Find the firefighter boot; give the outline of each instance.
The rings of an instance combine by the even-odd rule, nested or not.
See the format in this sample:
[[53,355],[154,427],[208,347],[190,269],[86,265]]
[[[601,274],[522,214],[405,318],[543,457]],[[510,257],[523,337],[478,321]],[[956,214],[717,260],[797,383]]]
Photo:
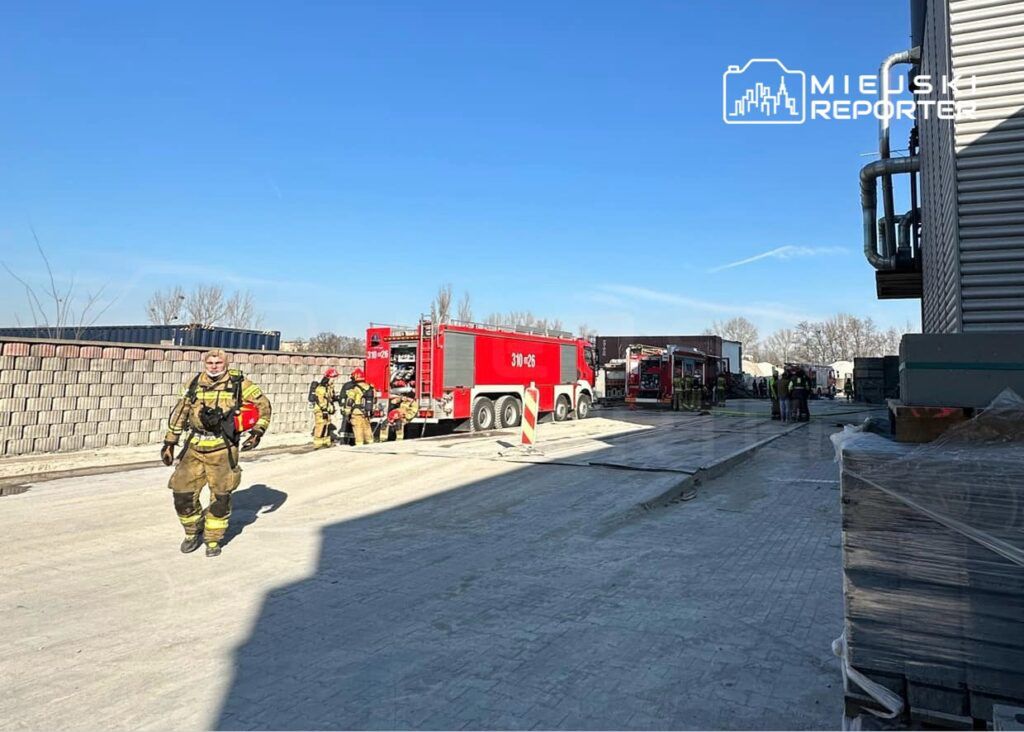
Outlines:
[[203,537],[201,533],[191,535],[187,535],[180,545],[181,552],[186,554],[195,551],[202,543]]
[[207,557],[215,557],[220,555],[222,550],[220,544],[217,542],[206,542],[206,548],[205,553]]

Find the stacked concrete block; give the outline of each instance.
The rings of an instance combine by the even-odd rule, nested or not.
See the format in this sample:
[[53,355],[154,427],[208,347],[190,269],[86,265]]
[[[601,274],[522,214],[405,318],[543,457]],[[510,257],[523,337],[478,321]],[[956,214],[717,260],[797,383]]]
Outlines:
[[[173,347],[143,347],[52,341],[0,341],[0,456],[133,445],[159,444],[163,437],[168,416],[188,381],[201,369],[202,350]],[[346,377],[353,368],[364,365],[361,358],[320,355],[303,355],[257,352],[229,353],[230,366],[241,369],[251,380],[259,384],[273,404],[272,432],[309,432],[313,422],[306,397],[310,381],[319,379],[328,366],[336,367]]]

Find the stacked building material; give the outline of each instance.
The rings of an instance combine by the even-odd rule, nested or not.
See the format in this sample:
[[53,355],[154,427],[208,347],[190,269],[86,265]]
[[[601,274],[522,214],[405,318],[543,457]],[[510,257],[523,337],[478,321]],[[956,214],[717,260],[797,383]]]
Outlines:
[[951,430],[938,441],[920,446],[901,445],[871,433],[849,431],[834,438],[840,449],[842,468],[843,544],[847,662],[854,668],[902,697],[908,717],[992,719],[992,704],[1024,702],[1024,401],[1009,391],[980,416]]

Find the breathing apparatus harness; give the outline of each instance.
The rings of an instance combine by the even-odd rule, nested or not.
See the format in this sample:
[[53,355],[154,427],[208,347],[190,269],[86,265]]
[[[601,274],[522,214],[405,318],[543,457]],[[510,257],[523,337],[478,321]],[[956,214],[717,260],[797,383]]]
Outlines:
[[[242,406],[242,384],[244,376],[240,370],[230,369],[228,373],[233,405],[225,411],[219,404],[213,407],[204,404],[199,411],[200,426],[189,425],[190,431],[184,447],[180,454],[179,459],[183,457],[191,445],[193,436],[197,434],[221,438],[228,449],[228,459],[232,470],[238,466],[230,448],[238,445],[240,433],[236,427],[235,418]],[[196,403],[198,386],[202,373],[198,373],[191,381],[184,398],[189,407]],[[191,408],[188,413],[191,422]]]

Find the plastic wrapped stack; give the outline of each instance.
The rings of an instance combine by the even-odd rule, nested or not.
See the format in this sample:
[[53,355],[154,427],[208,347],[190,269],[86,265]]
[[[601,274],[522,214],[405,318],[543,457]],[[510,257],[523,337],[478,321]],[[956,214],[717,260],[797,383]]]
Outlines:
[[[903,705],[896,715],[908,720],[919,710],[962,718],[992,719],[992,703],[1024,704],[1024,400],[1007,390],[975,419],[957,426],[933,443],[917,446],[895,443],[874,433],[849,428],[833,437],[841,462],[845,604],[845,657],[846,665],[894,692]],[[848,690],[866,696],[878,696],[848,679]]]

